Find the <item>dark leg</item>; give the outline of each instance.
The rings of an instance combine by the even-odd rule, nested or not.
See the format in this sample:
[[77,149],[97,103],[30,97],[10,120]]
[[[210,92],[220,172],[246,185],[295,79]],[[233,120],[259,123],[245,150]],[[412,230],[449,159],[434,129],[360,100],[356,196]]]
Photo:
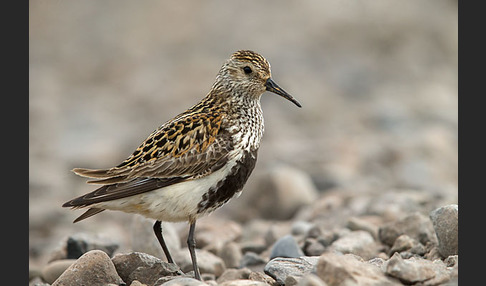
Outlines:
[[195,222],[190,225],[189,235],[188,236],[187,242],[191,257],[194,271],[195,273],[195,279],[202,281],[200,274],[199,269],[197,265],[197,261],[196,257],[195,250],[196,243],[194,238]]
[[170,254],[162,235],[161,221],[159,221],[157,220],[154,225],[153,228],[155,234],[161,246],[162,247],[168,261],[168,262],[173,264],[174,262]]

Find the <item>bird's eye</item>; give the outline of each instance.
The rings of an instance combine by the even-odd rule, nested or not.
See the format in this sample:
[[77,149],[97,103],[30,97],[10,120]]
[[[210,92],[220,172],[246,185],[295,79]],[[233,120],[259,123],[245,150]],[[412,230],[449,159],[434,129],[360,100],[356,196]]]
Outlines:
[[252,71],[252,70],[249,66],[245,66],[243,69],[246,74],[250,74]]

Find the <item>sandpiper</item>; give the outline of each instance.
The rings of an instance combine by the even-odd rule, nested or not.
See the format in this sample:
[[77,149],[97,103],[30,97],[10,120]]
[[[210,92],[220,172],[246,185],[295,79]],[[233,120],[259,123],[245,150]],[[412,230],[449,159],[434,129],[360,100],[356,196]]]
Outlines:
[[93,191],[64,203],[62,207],[89,208],[73,222],[80,221],[106,210],[115,210],[131,213],[136,213],[156,220],[153,229],[169,263],[174,263],[162,236],[161,221],[174,222],[187,221],[190,225],[187,242],[196,279],[201,280],[196,258],[194,232],[197,219],[217,209],[234,197],[240,195],[243,187],[255,166],[257,154],[264,131],[264,121],[260,101],[261,96],[266,90],[279,95],[301,107],[300,103],[276,84],[271,77],[270,64],[264,57],[254,51],[241,50],[236,52],[223,64],[208,94],[197,104],[160,126],[122,163],[109,169],[92,169],[76,168],[72,171],[81,176],[93,179],[87,183],[102,185]]

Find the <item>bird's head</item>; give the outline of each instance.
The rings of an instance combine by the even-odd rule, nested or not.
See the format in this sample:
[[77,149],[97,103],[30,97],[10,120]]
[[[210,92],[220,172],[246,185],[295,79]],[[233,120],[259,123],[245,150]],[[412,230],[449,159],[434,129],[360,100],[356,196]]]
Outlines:
[[289,94],[277,85],[271,78],[271,69],[270,64],[264,57],[257,53],[249,50],[241,50],[232,54],[230,58],[225,62],[217,76],[215,87],[221,87],[225,89],[235,96],[248,96],[258,100],[265,91],[269,91],[279,95],[289,100],[299,107],[301,107],[300,103]]

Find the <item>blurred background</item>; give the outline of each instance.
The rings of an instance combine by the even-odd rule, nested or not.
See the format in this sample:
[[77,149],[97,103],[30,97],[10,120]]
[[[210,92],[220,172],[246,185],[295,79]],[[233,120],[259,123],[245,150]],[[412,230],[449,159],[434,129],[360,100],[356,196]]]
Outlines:
[[[266,92],[262,98],[265,121],[265,133],[255,170],[241,197],[244,203],[245,193],[259,186],[254,182],[277,166],[285,166],[307,173],[320,193],[340,188],[352,192],[384,192],[395,188],[430,193],[443,203],[457,203],[458,184],[458,101],[457,86],[458,44],[457,1],[392,1],[386,0],[364,1],[292,1],[288,0],[250,1],[149,1],[105,0],[71,1],[44,0],[29,2],[30,67],[29,72],[29,265],[44,264],[63,238],[77,231],[101,233],[120,238],[122,248],[129,248],[122,237],[129,232],[130,214],[106,212],[81,223],[71,223],[82,212],[61,208],[63,202],[94,189],[70,171],[73,167],[106,168],[119,164],[158,126],[199,101],[209,90],[223,62],[234,52],[241,49],[250,49],[260,53],[270,61],[274,80],[303,104],[301,109],[278,96]],[[213,215],[234,219],[238,202],[235,200]]]

